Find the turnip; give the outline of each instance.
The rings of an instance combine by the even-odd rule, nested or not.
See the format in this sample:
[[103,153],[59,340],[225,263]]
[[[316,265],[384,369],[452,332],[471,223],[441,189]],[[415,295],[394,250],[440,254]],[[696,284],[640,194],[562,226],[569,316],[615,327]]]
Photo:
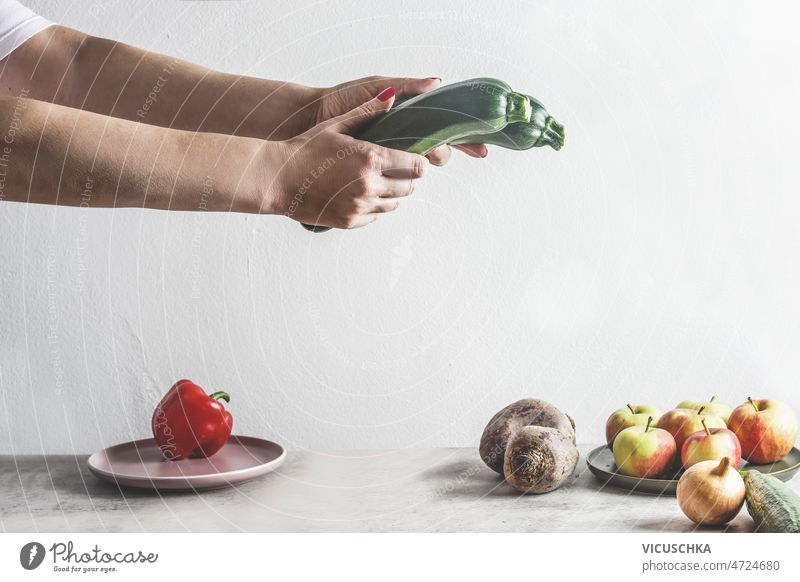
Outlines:
[[579,454],[576,446],[568,434],[552,428],[537,426],[528,426],[518,430],[507,445],[504,460],[504,475],[507,482],[516,489],[524,493],[544,493],[552,491],[564,484],[572,474],[578,462]]
[[514,434],[520,429],[527,426],[536,426],[553,428],[565,434],[574,446],[575,440],[574,421],[554,406],[542,400],[530,398],[517,401],[504,408],[494,415],[485,428],[480,443],[480,454],[485,463],[493,470],[502,475],[506,448],[508,443]]

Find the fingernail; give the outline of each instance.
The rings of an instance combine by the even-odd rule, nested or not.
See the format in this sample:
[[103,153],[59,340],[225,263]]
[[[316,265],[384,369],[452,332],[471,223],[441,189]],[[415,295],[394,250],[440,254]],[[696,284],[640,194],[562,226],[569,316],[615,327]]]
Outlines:
[[433,80],[441,81],[442,79],[439,77],[428,77],[428,79]]
[[377,95],[377,99],[382,102],[387,101],[396,95],[396,91],[394,87],[388,87],[381,92]]

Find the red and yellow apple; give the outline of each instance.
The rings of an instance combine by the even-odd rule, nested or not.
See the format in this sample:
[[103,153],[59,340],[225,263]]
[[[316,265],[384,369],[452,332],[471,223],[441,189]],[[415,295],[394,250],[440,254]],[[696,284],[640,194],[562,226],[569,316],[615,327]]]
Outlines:
[[681,451],[685,440],[692,434],[703,429],[702,421],[705,420],[708,428],[726,428],[726,424],[719,416],[707,413],[703,407],[696,411],[688,409],[674,409],[663,414],[657,424],[657,427],[666,430],[674,437],[678,451]]
[[707,413],[716,415],[723,419],[727,423],[732,410],[732,408],[726,404],[722,403],[716,401],[716,396],[712,396],[707,402],[701,402],[686,400],[679,403],[675,408],[680,409],[687,409],[696,411],[702,408]]
[[607,444],[611,447],[616,436],[623,430],[632,426],[647,426],[648,419],[652,417],[652,422],[657,422],[662,413],[656,408],[646,405],[637,405],[633,406],[629,404],[609,415],[606,425],[606,436]]
[[731,466],[738,470],[741,465],[741,445],[735,434],[730,430],[722,428],[708,428],[706,420],[702,419],[703,430],[693,433],[685,440],[681,450],[681,460],[683,467],[687,469],[699,462],[711,460],[719,461],[727,457],[730,461]]
[[614,440],[612,449],[616,465],[619,472],[632,477],[645,478],[656,477],[671,468],[677,449],[675,441],[670,432],[652,426],[652,416],[645,426],[637,425],[626,428],[619,433]]
[[740,441],[743,458],[754,464],[768,464],[779,460],[789,453],[793,446],[797,437],[798,427],[797,419],[792,409],[788,406],[777,401],[764,399],[756,400],[748,397],[748,401],[737,407],[732,413],[729,420],[729,427],[736,435]]

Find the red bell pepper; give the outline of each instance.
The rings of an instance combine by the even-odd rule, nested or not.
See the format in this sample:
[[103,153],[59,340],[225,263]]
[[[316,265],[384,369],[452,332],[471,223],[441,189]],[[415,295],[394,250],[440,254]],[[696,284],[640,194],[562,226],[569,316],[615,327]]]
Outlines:
[[226,392],[216,392],[209,395],[200,387],[189,380],[183,379],[174,384],[156,408],[152,418],[152,428],[155,439],[165,458],[169,460],[179,460],[191,457],[210,457],[220,450],[226,443],[232,431],[233,420],[231,415],[219,400],[231,401]]

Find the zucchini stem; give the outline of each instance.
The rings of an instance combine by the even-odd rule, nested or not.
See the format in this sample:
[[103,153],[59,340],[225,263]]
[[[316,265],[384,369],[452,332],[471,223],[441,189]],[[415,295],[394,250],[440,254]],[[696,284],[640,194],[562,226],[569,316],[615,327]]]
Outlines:
[[540,136],[533,147],[540,147],[544,145],[550,145],[554,150],[558,151],[563,147],[565,140],[565,134],[563,125],[559,124],[553,117],[548,117],[545,122],[545,126]]

